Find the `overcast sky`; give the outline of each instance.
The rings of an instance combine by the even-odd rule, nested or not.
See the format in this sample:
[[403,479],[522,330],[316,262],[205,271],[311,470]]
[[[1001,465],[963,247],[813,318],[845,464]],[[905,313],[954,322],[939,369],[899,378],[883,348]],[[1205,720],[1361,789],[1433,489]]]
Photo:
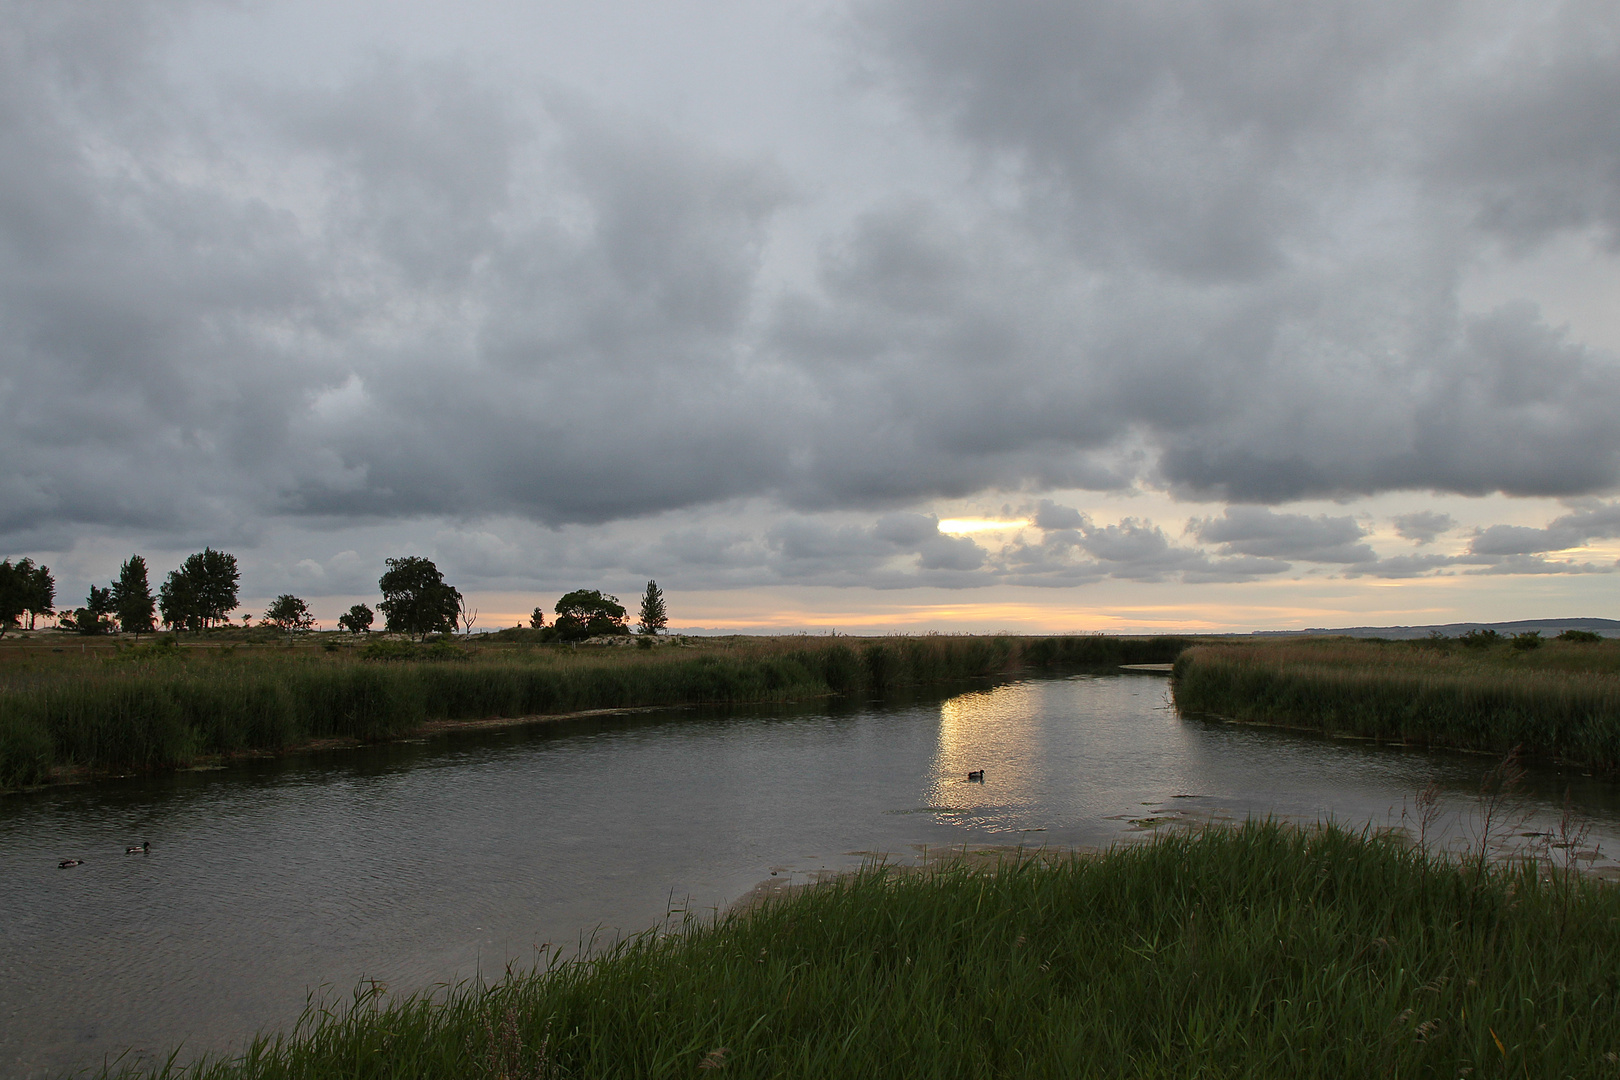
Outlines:
[[1546,0],[853,0],[532,0],[237,2],[0,0],[0,554],[51,564],[67,603],[140,551],[160,574],[206,544],[238,555],[247,603],[293,591],[330,624],[350,602],[372,600],[385,556],[425,553],[498,625],[581,585],[631,595],[658,578],[677,626],[873,629],[1202,629],[1618,614],[1620,519],[1620,5]]

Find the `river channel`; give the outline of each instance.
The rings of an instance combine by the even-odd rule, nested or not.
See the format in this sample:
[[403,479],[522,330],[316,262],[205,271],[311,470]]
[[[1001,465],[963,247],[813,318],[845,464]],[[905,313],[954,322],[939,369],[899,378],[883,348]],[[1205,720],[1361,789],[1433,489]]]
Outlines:
[[[182,1058],[239,1047],[254,1031],[287,1029],[313,994],[339,1000],[366,979],[406,992],[531,965],[544,947],[572,950],[592,935],[605,942],[692,912],[721,910],[763,882],[803,881],[878,856],[905,862],[955,847],[1102,847],[1188,822],[1241,820],[1248,815],[1397,827],[1424,785],[1438,783],[1445,812],[1429,834],[1442,844],[1473,843],[1478,785],[1492,760],[1176,716],[1163,675],[1127,673],[1006,681],[913,700],[774,708],[641,712],[240,763],[227,768],[74,786],[0,798],[0,1076],[50,1076],[96,1066],[126,1050],[146,1059],[183,1044]],[[1591,831],[1581,848],[1600,871],[1620,849],[1620,785],[1570,769],[1530,767],[1518,833],[1554,831],[1567,792]],[[123,854],[148,840],[150,855]]]

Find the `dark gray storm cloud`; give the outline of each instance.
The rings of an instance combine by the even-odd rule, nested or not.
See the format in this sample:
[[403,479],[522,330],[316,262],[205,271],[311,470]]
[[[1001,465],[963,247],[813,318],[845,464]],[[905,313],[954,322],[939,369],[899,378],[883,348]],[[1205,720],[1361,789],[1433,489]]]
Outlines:
[[[1229,579],[1275,574],[1297,561],[1395,574],[1437,568],[1433,562],[1378,563],[1355,520],[1272,512],[1266,504],[1402,490],[1590,497],[1620,482],[1620,366],[1523,302],[1473,313],[1459,303],[1459,281],[1493,244],[1520,254],[1577,233],[1620,245],[1620,147],[1613,5],[1121,0],[867,0],[840,41],[866,72],[865,93],[904,102],[899,122],[943,162],[967,160],[969,178],[918,185],[876,160],[838,163],[862,180],[855,200],[789,168],[792,131],[751,151],[596,104],[566,86],[517,85],[469,60],[371,53],[314,80],[180,71],[167,43],[201,6],[9,1],[0,5],[0,527],[7,544],[65,542],[84,530],[251,543],[257,522],[278,517],[319,529],[429,517],[596,524],[762,499],[786,516],[747,538],[675,522],[667,553],[691,566],[756,563],[787,581],[916,573],[937,580]],[[1192,548],[1142,520],[1103,526],[1050,502],[1004,560],[914,511],[932,498],[1137,486],[1244,503],[1196,525]],[[1477,558],[1540,556],[1573,535],[1613,536],[1576,515],[1545,530],[1488,529],[1472,542]],[[1451,524],[1414,515],[1401,534],[1426,543]],[[788,219],[817,231],[800,253],[782,239]],[[861,526],[817,517],[845,510],[869,515]]]

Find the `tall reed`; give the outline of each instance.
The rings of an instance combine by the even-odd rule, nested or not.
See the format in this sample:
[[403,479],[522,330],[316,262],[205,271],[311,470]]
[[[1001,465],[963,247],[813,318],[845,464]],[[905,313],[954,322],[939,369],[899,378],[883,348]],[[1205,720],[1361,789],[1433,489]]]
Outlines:
[[509,978],[396,1001],[368,989],[347,1009],[311,1012],[293,1036],[258,1039],[239,1058],[152,1070],[202,1080],[421,1077],[1132,1077],[1613,1076],[1620,1061],[1620,895],[1612,886],[1543,874],[1528,864],[1472,871],[1386,838],[1328,828],[1305,830],[1252,822],[1238,829],[1171,835],[1096,857],[1012,858],[988,870],[961,862],[932,873],[902,875],[875,868],[710,924],[691,921],[671,935],[647,934],[600,953]]
[[[1019,644],[1007,638],[927,637],[851,641],[847,639],[735,642],[690,649],[447,649],[460,660],[365,661],[358,649],[329,654],[316,650],[241,651],[161,649],[34,670],[16,669],[0,686],[0,789],[38,783],[55,768],[110,770],[174,767],[207,755],[283,747],[328,736],[378,740],[411,731],[426,721],[511,717],[618,707],[780,701],[850,693],[882,693],[901,687],[995,674],[1016,660]],[[423,655],[446,656],[442,648]]]
[[[1175,664],[1173,698],[1182,712],[1212,714],[1239,720],[1307,727],[1374,738],[1504,753],[1514,747],[1606,770],[1620,769],[1620,679],[1611,666],[1616,649],[1550,644],[1532,661],[1504,646],[1492,651],[1435,648],[1422,643],[1376,643],[1339,641],[1252,645],[1202,645],[1185,652]],[[1588,670],[1574,666],[1585,658]]]

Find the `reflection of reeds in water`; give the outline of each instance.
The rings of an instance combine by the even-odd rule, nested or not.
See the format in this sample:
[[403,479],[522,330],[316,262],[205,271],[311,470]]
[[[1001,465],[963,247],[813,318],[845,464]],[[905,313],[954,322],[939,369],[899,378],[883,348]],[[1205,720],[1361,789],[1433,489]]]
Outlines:
[[1481,872],[1383,836],[1251,822],[1238,828],[1169,833],[1094,857],[1045,856],[949,864],[931,871],[896,873],[879,866],[706,922],[701,920],[486,986],[466,985],[402,1001],[362,995],[353,1009],[312,1016],[294,1038],[256,1043],[239,1061],[201,1065],[194,1074],[203,1077],[584,1076],[689,1077],[700,1072],[757,1077],[898,1076],[1613,1076],[1620,1047],[1620,891],[1585,879],[1552,880],[1529,864],[1489,865]]
[[1176,706],[1185,713],[1203,713],[1245,721],[1312,727],[1345,734],[1505,753],[1514,747],[1604,769],[1620,769],[1620,641],[1594,645],[1554,642],[1530,653],[1503,646],[1487,649],[1434,646],[1427,642],[1377,643],[1334,641],[1247,645],[1204,645],[1186,651],[1176,663],[1173,684]]

